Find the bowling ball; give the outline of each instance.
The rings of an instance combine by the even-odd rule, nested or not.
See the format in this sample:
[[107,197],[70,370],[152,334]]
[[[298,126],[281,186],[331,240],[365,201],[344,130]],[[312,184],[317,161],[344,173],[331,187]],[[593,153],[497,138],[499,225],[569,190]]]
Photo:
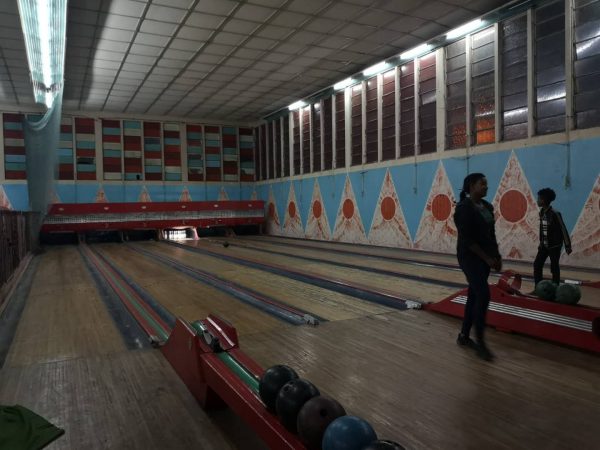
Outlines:
[[320,450],[324,432],[329,424],[338,417],[346,415],[346,412],[339,402],[331,398],[323,396],[316,396],[307,401],[302,407],[298,415],[297,424],[298,435],[308,450]]
[[552,281],[548,280],[542,280],[536,285],[535,290],[535,294],[542,299],[550,301],[554,300],[556,292],[556,285]]
[[403,446],[395,442],[387,440],[377,440],[372,442],[368,445],[361,450],[406,450]]
[[556,302],[564,304],[573,305],[577,304],[581,298],[581,290],[579,286],[565,283],[558,286],[555,297]]
[[320,394],[319,390],[311,383],[306,380],[298,378],[290,381],[281,388],[277,396],[276,405],[277,414],[283,426],[289,431],[295,433],[297,432],[297,418],[301,409],[308,400]]
[[324,434],[322,444],[322,450],[361,450],[366,446],[377,439],[376,433],[368,422],[356,416],[343,416],[334,420],[327,428]]
[[290,367],[283,365],[276,365],[267,369],[263,374],[259,382],[259,395],[269,411],[276,412],[276,401],[278,393],[283,386],[290,381],[298,378],[297,373]]
[[226,241],[224,242],[222,243],[224,244],[222,244],[224,248],[228,248],[230,244]]

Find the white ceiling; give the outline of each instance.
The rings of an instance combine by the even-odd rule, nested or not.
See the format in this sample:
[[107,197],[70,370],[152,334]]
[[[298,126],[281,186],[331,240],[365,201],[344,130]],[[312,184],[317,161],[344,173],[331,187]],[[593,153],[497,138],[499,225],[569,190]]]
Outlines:
[[[506,3],[498,0],[454,0],[434,1],[412,0],[151,0],[69,0],[67,46],[63,108],[72,111],[198,118],[232,122],[253,122],[280,108],[345,78],[374,63],[401,52]],[[34,105],[16,0],[0,0],[0,103],[26,109]]]

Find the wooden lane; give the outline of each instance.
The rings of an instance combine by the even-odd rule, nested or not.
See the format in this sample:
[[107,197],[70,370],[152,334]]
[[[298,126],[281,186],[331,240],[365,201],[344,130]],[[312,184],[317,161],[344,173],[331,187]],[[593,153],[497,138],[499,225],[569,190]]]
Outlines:
[[[0,404],[20,404],[33,410],[57,426],[65,429],[65,434],[47,448],[51,450],[83,449],[87,450],[128,449],[151,450],[200,448],[214,450],[241,448],[233,445],[228,434],[216,426],[211,417],[203,411],[161,353],[155,350],[137,350],[48,362],[41,364],[4,368],[0,373]],[[250,445],[246,448],[265,448]]]
[[14,366],[53,361],[80,357],[85,355],[104,354],[125,350],[125,345],[119,332],[108,313],[92,279],[76,247],[47,248],[47,252],[37,257],[41,260],[34,278],[29,295],[5,364],[9,366]]
[[[338,242],[292,239],[283,237],[271,236],[240,236],[235,239],[250,241],[276,243],[293,246],[299,244],[304,246],[335,251],[336,249],[345,251],[358,252],[368,256],[379,257],[405,258],[413,260],[418,262],[438,264],[451,264],[457,266],[456,256],[453,254],[445,254],[412,249],[397,248],[363,245],[349,244]],[[561,274],[563,278],[579,280],[600,281],[600,270],[592,272],[585,270],[579,270],[575,267],[568,267],[563,261],[563,267],[561,267]],[[504,261],[504,269],[508,269],[523,273],[528,275],[532,275],[533,269],[532,263],[523,261]],[[545,271],[548,276],[550,275],[549,266],[546,266]]]
[[[459,290],[454,287],[446,287],[418,281],[404,279],[399,277],[379,274],[356,269],[336,266],[325,261],[321,263],[304,260],[293,256],[284,256],[276,254],[270,254],[252,249],[233,245],[224,250],[221,246],[208,244],[202,241],[187,241],[186,244],[193,247],[204,248],[223,254],[255,259],[265,263],[272,263],[282,266],[310,272],[316,274],[321,274],[350,283],[357,283],[375,290],[384,290],[392,292],[396,295],[403,298],[425,302],[438,302]],[[373,266],[363,258],[363,265]],[[322,253],[315,252],[316,257],[321,257]]]
[[139,245],[148,250],[161,253],[196,268],[206,271],[283,302],[328,320],[342,320],[391,311],[391,309],[364,301],[356,298],[303,283],[286,277],[273,274],[232,263],[213,257],[193,253],[180,248],[159,243],[144,243]]
[[[413,264],[387,260],[372,256],[359,256],[321,251],[315,248],[305,248],[289,246],[282,244],[278,244],[258,242],[254,243],[248,240],[235,240],[230,242],[229,250],[237,252],[243,249],[254,251],[259,249],[268,252],[281,253],[298,258],[315,258],[327,262],[346,264],[351,264],[360,267],[366,267],[386,271],[397,272],[397,276],[400,277],[404,274],[411,276],[418,276],[436,279],[453,283],[465,283],[465,279],[463,273],[459,271],[445,270],[436,267],[418,266]],[[219,242],[210,242],[217,248],[219,247]],[[210,243],[207,241],[196,241],[202,243]],[[271,255],[262,257],[269,259]],[[187,241],[188,244],[193,241]]]
[[241,302],[235,298],[217,289],[194,280],[160,263],[145,257],[121,244],[104,244],[93,246],[118,266],[120,270],[176,316],[192,321],[205,318],[210,313],[220,315],[235,326],[240,335],[262,332],[286,326],[284,322]]
[[472,352],[454,344],[461,321],[420,311],[411,310],[346,321],[326,323],[316,328],[298,327],[283,333],[275,332],[257,336],[245,343],[244,350],[265,367],[277,364],[288,364],[326,393],[341,402],[349,413],[363,417],[372,423],[381,438],[396,440],[411,449],[488,448],[530,449],[535,448],[595,448],[597,443],[597,424],[600,419],[600,367],[595,356],[523,337],[489,331],[489,342],[498,359],[492,364],[479,361]]
[[[108,313],[76,247],[64,246],[47,249],[39,258],[39,264],[5,364],[0,372],[0,404],[22,404],[65,430],[65,435],[50,445],[48,449],[96,449],[119,448],[152,450],[192,448],[203,448],[216,450],[238,448],[229,438],[200,407],[160,352],[153,350],[128,351],[121,336]],[[248,449],[265,448],[252,442]]]

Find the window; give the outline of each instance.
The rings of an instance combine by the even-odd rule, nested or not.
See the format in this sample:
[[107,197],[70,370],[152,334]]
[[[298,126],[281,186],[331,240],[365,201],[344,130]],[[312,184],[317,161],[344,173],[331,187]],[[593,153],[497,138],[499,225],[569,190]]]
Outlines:
[[400,83],[400,157],[414,156],[415,151],[415,109],[414,86],[415,81],[414,72],[414,61],[401,66]]
[[323,129],[324,139],[324,146],[323,150],[324,154],[324,165],[323,170],[330,170],[332,167],[333,150],[332,147],[332,98],[330,97],[325,99],[323,103],[323,113],[324,125]]
[[566,104],[565,91],[565,32],[564,1],[560,0],[537,8],[535,12],[535,87],[536,109],[536,134],[545,134],[565,131],[565,108]]
[[473,144],[485,144],[495,142],[495,98],[494,67],[495,63],[494,54],[494,48],[495,36],[494,27],[489,27],[471,36],[471,107]]
[[346,156],[345,143],[345,96],[344,92],[340,92],[335,95],[336,117],[336,142],[335,146],[336,150],[336,168],[341,168],[345,167],[345,160]]
[[365,127],[366,141],[366,163],[378,162],[378,82],[377,84],[378,77],[373,77],[366,82],[366,123]]
[[313,164],[312,171],[315,172],[321,171],[321,103],[316,103],[312,105],[312,131],[313,153]]
[[527,15],[504,21],[500,26],[502,55],[501,60],[501,69],[502,89],[501,93],[502,123],[502,135],[504,140],[527,138],[528,134],[528,107],[527,84]]
[[293,175],[301,174],[300,166],[301,162],[300,155],[300,110],[296,110],[292,112],[293,122]]
[[351,151],[351,165],[358,165],[362,164],[362,84],[359,84],[351,88],[351,144],[352,142]]
[[283,172],[283,176],[288,177],[290,174],[290,166],[289,162],[290,146],[290,120],[289,116],[283,117],[283,151],[282,158]]
[[462,39],[447,46],[445,50],[446,58],[446,148],[451,149],[462,148],[466,146],[466,39]]
[[436,54],[432,53],[420,58],[419,63],[419,97],[420,101],[419,114],[419,144],[420,154],[436,152]]
[[576,128],[584,128],[600,126],[600,1],[575,0],[574,23],[575,28],[574,33],[574,55],[575,99],[574,103],[576,123]]
[[382,111],[382,160],[388,160],[395,159],[396,143],[395,116],[395,74],[396,70],[394,69],[383,74]]
[[302,173],[306,174],[310,172],[310,143],[311,121],[311,110],[310,106],[308,106],[302,109],[303,118],[302,119],[302,133],[303,137],[302,156]]

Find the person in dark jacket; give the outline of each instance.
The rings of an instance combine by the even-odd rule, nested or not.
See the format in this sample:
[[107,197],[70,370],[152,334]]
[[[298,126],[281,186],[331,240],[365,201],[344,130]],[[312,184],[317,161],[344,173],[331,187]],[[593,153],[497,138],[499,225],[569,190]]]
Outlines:
[[538,191],[538,205],[540,209],[539,215],[540,219],[539,234],[540,239],[537,256],[534,261],[534,279],[536,286],[543,278],[543,267],[548,257],[550,257],[552,278],[555,284],[560,284],[560,270],[559,261],[563,245],[567,254],[572,253],[570,238],[560,213],[552,208],[551,204],[556,198],[555,192],[549,188],[545,188]]
[[[460,266],[466,277],[469,287],[462,328],[457,340],[458,345],[474,348],[480,358],[489,361],[493,360],[493,355],[487,346],[484,339],[485,319],[490,299],[490,291],[487,279],[491,269],[501,271],[502,261],[499,251],[495,233],[495,226],[493,206],[483,199],[487,194],[488,187],[485,175],[481,173],[471,173],[464,180],[459,202],[456,206],[454,220],[458,231],[457,250],[457,258]],[[470,339],[470,331],[473,324],[475,326],[476,342]]]

